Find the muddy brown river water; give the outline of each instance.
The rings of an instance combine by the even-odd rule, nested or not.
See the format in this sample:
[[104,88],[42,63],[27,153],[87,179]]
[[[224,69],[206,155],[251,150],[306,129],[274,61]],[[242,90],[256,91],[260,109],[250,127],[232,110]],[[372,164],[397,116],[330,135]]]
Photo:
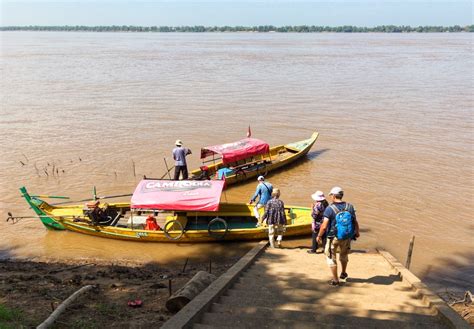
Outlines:
[[[474,287],[473,197],[474,193],[473,39],[471,34],[239,34],[66,33],[1,32],[0,201],[0,247],[3,257],[69,259],[73,258],[134,259],[146,262],[175,262],[185,258],[232,257],[243,254],[253,243],[177,244],[146,244],[102,239],[66,232],[48,232],[37,219],[25,219],[14,225],[5,222],[8,210],[17,215],[33,215],[19,195],[18,187],[25,186],[33,193],[63,195],[79,200],[91,196],[94,184],[100,195],[131,193],[142,175],[157,177],[165,172],[164,156],[171,163],[170,152],[177,138],[194,151],[189,158],[189,168],[199,167],[199,150],[202,146],[233,141],[244,137],[250,124],[253,137],[264,139],[272,145],[308,138],[314,130],[320,132],[320,137],[307,157],[290,168],[270,175],[267,180],[282,190],[282,199],[288,204],[309,205],[311,194],[318,190],[328,192],[333,185],[343,186],[347,200],[355,204],[362,229],[361,237],[354,248],[385,248],[404,263],[410,237],[416,235],[412,270],[439,291],[445,287],[461,291]],[[247,202],[256,187],[255,181],[227,189],[224,200]],[[307,237],[285,242],[290,246],[309,246],[311,240]],[[51,175],[53,165],[59,173]]]

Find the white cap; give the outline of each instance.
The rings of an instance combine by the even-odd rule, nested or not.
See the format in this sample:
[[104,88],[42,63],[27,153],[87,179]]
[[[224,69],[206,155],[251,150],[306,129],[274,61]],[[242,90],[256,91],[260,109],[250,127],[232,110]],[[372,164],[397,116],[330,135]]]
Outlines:
[[336,186],[332,188],[329,194],[330,195],[335,195],[343,193],[343,191],[341,187]]
[[177,139],[179,140],[176,140],[175,145],[178,146],[182,146],[182,144],[183,144],[181,140]]
[[316,201],[321,201],[325,199],[324,193],[321,191],[316,191],[315,193],[311,195],[312,199]]
[[259,181],[264,181],[265,180],[264,176],[260,176],[256,179]]

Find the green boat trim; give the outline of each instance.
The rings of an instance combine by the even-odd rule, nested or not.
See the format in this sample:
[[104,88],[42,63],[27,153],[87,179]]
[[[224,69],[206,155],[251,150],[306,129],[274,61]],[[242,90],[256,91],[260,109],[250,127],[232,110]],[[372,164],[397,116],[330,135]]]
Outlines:
[[38,198],[30,196],[25,187],[21,187],[20,190],[22,196],[38,216],[42,222],[44,226],[48,229],[55,230],[65,230],[65,227],[60,223],[51,217],[46,214],[41,208],[44,203],[44,201]]

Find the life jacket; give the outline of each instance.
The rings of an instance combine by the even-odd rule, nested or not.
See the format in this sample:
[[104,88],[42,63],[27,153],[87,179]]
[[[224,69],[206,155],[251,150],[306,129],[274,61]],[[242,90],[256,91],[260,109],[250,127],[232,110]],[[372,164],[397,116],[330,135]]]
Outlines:
[[154,217],[151,215],[149,215],[146,220],[145,230],[154,230],[152,231],[160,230],[160,226],[157,223],[155,217]]

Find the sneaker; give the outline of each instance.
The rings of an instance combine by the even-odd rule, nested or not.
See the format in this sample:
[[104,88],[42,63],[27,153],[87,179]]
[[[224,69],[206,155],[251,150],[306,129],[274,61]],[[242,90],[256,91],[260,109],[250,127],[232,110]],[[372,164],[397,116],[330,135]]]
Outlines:
[[312,254],[316,254],[316,251],[311,250],[307,250],[307,253]]
[[348,276],[349,275],[345,272],[342,272],[340,276],[340,279],[346,279]]
[[339,281],[330,280],[328,283],[330,286],[339,286]]

